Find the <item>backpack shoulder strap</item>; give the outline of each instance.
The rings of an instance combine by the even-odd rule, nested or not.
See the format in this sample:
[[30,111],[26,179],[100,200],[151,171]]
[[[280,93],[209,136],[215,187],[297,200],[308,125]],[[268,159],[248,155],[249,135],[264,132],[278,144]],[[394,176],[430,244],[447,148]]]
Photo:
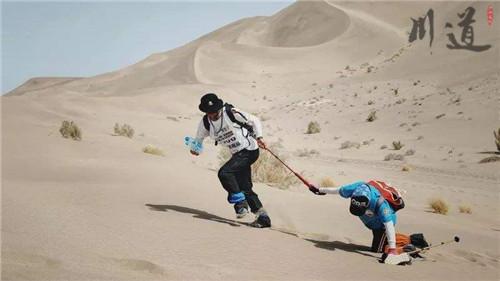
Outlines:
[[[226,103],[224,106],[225,107],[225,111],[230,120],[234,123],[235,123],[244,128],[251,133],[253,132],[253,127],[248,124],[249,123],[243,122],[242,122],[236,119],[233,111],[234,107],[232,104],[230,104]],[[247,118],[244,115],[238,112],[236,113],[238,114],[244,118],[246,122]]]
[[224,110],[231,121],[235,123],[240,124],[241,122],[237,121],[235,117],[233,111],[234,106],[231,104],[225,103],[224,106]]
[[207,115],[204,115],[202,121],[203,119],[203,122],[204,126],[207,131],[210,131],[210,126],[209,122],[208,117]]

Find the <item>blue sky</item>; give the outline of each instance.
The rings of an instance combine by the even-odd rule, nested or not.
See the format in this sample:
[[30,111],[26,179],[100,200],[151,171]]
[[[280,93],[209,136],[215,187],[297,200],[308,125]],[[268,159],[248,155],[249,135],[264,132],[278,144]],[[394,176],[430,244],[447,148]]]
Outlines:
[[112,1],[89,2],[85,1],[71,1],[57,2],[35,1],[26,2],[2,0],[2,42],[1,46],[2,64],[2,95],[33,77],[62,76],[91,76],[118,69],[136,62],[153,53],[166,51],[187,43],[220,27],[245,17],[264,15],[271,15],[291,4],[292,0],[274,1],[164,1],[130,1],[126,2]]

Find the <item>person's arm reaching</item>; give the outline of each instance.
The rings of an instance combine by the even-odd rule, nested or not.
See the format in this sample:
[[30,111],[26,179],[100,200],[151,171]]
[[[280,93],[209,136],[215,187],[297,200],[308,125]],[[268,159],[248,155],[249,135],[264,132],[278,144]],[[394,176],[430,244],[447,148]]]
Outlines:
[[333,188],[324,188],[320,187],[318,188],[319,192],[327,194],[339,194],[340,190],[341,187]]
[[334,194],[338,194],[345,198],[349,198],[352,194],[355,189],[361,185],[366,184],[362,181],[358,181],[353,183],[340,186],[340,187],[333,188],[329,188],[317,187],[313,184],[310,188],[309,186],[310,191],[317,195]]
[[396,249],[396,234],[394,224],[392,221],[389,221],[384,223],[386,235],[388,243],[389,249],[389,253],[396,254],[397,254]]
[[[195,139],[200,143],[202,144],[205,138],[209,136],[209,132],[205,127],[203,121],[204,120],[201,120],[198,127]],[[199,155],[199,153],[193,150],[190,150],[190,153],[197,156]]]

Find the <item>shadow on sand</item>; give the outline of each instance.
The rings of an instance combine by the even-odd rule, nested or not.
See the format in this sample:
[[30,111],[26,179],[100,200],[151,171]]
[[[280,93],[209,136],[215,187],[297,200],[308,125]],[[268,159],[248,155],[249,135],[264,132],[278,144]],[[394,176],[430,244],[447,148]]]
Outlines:
[[[308,238],[306,237],[307,235],[291,230],[271,227],[271,230],[296,237],[312,243],[319,248],[333,251],[338,250],[355,253],[366,256],[378,258],[375,253],[370,253],[370,247],[351,243],[347,243],[340,241],[327,241]],[[224,218],[201,210],[175,205],[162,205],[144,204],[151,209],[149,210],[166,212],[173,211],[189,214],[192,214],[194,218],[202,219],[225,224],[235,227],[246,226],[250,225],[247,223]]]
[[217,216],[201,210],[186,207],[175,205],[162,205],[144,204],[149,208],[154,211],[162,211],[166,212],[170,211],[174,211],[182,213],[192,214],[194,218],[203,219],[220,223],[228,224],[228,225],[236,227],[245,226],[249,226],[248,223],[241,222]]

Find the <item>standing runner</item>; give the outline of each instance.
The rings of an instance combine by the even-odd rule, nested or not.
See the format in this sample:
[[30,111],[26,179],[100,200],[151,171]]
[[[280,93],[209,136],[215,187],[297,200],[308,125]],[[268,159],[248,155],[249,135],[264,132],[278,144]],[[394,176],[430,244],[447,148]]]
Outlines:
[[[237,218],[242,218],[250,211],[256,215],[256,220],[250,225],[256,227],[263,228],[271,226],[271,221],[256,193],[252,190],[251,165],[259,158],[259,148],[265,148],[266,146],[262,138],[262,128],[260,120],[257,117],[234,108],[232,105],[225,103],[213,93],[207,93],[201,98],[199,109],[206,114],[199,124],[196,136],[195,141],[201,144],[206,137],[214,138],[216,146],[219,143],[229,148],[232,156],[220,169],[218,173],[218,177],[223,187],[228,193],[228,202],[234,205]],[[198,156],[199,152],[191,149],[191,154]]]

